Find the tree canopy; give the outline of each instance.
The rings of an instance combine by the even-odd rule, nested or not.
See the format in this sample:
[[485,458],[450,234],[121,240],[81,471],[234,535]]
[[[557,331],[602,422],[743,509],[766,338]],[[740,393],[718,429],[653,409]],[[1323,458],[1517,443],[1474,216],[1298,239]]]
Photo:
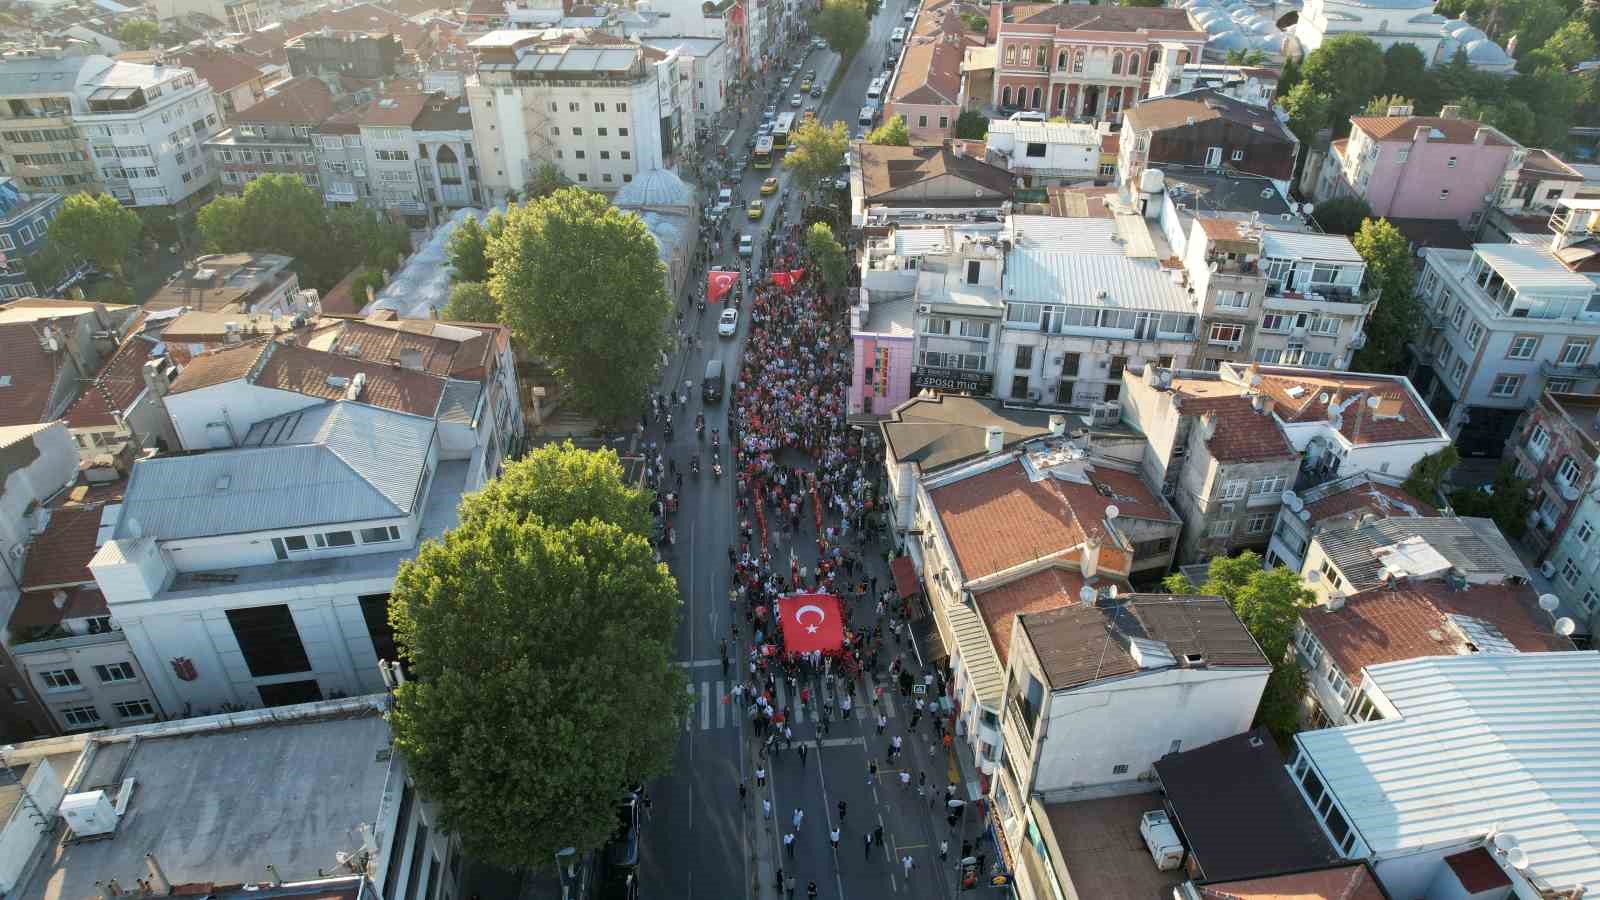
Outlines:
[[910,137],[905,118],[900,115],[895,115],[878,128],[867,135],[866,139],[868,143],[875,145],[898,146],[910,146]]
[[1257,66],[1264,64],[1268,58],[1264,51],[1256,48],[1248,49],[1234,49],[1227,52],[1225,60],[1228,65]]
[[126,21],[117,29],[116,38],[130,50],[148,50],[159,39],[160,33],[159,25],[154,21],[147,19],[131,19]]
[[488,239],[489,287],[504,320],[531,351],[549,362],[578,405],[608,423],[620,422],[635,415],[647,386],[652,382],[665,339],[664,325],[671,308],[654,237],[636,214],[618,209],[600,195],[580,188],[564,188],[546,197],[511,207],[499,232]]
[[487,256],[488,235],[475,216],[468,216],[454,228],[446,242],[445,252],[452,269],[452,280],[460,282],[486,282],[489,276]]
[[452,286],[449,298],[441,313],[442,318],[449,320],[475,322],[499,322],[499,309],[486,284],[482,282],[458,282]]
[[1365,326],[1367,342],[1355,355],[1351,368],[1359,371],[1399,373],[1402,369],[1406,354],[1405,345],[1417,332],[1422,317],[1414,292],[1415,272],[1409,241],[1388,219],[1369,219],[1364,220],[1351,242],[1367,264],[1366,283],[1382,292]]
[[121,275],[126,261],[141,236],[143,225],[137,215],[108,194],[77,193],[68,196],[47,229],[50,242],[72,257],[89,261],[103,271]]
[[[665,566],[656,562],[647,536],[639,531],[649,516],[607,521],[608,507],[585,507],[589,499],[644,509],[645,496],[622,486],[620,465],[612,451],[580,451],[569,445],[537,449],[463,504],[463,522],[399,568],[390,602],[390,621],[413,676],[396,689],[391,722],[396,744],[419,788],[440,813],[439,827],[459,837],[468,856],[508,868],[549,866],[557,850],[570,846],[582,853],[602,847],[616,829],[616,804],[626,788],[669,771],[686,706],[683,671],[673,660],[679,605],[677,585]],[[544,475],[577,476],[577,483],[544,481]]]
[[797,127],[790,137],[783,164],[792,170],[802,189],[810,191],[825,178],[831,177],[842,166],[849,139],[845,124],[840,120],[824,126],[819,120],[813,120]]
[[868,34],[869,15],[866,4],[860,0],[824,0],[821,9],[811,15],[811,30],[825,40],[832,49],[846,59],[854,55],[864,44]]
[[1313,205],[1313,219],[1326,233],[1350,236],[1355,234],[1361,226],[1362,222],[1371,217],[1372,212],[1365,199],[1353,195],[1333,198]]
[[849,263],[844,247],[836,240],[831,228],[824,222],[815,222],[806,231],[804,241],[806,249],[812,261],[818,268],[829,291],[836,291],[843,287],[848,273]]
[[955,126],[955,137],[960,139],[975,140],[986,140],[990,120],[980,112],[973,110],[963,110],[957,118]]
[[1235,557],[1217,557],[1210,562],[1206,581],[1197,588],[1182,574],[1169,575],[1162,585],[1169,592],[1214,595],[1226,599],[1260,646],[1273,668],[1257,711],[1256,723],[1269,728],[1282,742],[1297,731],[1304,686],[1299,666],[1290,652],[1296,622],[1302,608],[1315,601],[1315,595],[1306,589],[1298,574],[1283,566],[1263,570],[1260,557],[1247,551]]
[[1306,57],[1301,73],[1302,82],[1329,98],[1329,114],[1336,130],[1341,132],[1348,127],[1348,118],[1363,108],[1369,98],[1383,86],[1386,72],[1384,53],[1374,41],[1360,34],[1339,34],[1328,39]]

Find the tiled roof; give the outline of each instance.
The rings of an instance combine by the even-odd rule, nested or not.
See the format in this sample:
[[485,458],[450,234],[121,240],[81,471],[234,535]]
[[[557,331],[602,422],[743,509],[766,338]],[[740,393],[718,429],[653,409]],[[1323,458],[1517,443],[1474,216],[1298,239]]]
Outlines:
[[1372,479],[1364,471],[1328,484],[1338,486],[1310,500],[1310,493],[1302,495],[1312,524],[1340,517],[1364,515],[1370,513],[1384,517],[1391,516],[1436,517],[1439,513],[1433,506],[1413,497],[1401,488]]
[[1060,28],[1075,30],[1116,32],[1135,32],[1155,30],[1170,31],[1200,31],[1191,20],[1186,10],[1179,8],[1155,8],[1125,7],[1104,5],[1096,6],[1057,4],[1017,4],[1009,8],[1015,22],[1023,24],[1052,24]]
[[[446,382],[444,378],[431,374],[293,345],[275,344],[250,380],[255,386],[284,390],[329,400],[344,398],[349,383],[359,374],[364,376],[364,387],[356,402],[431,418],[437,413]],[[330,378],[339,380],[337,386],[328,382]]]
[[1583,175],[1549,151],[1541,148],[1532,148],[1527,151],[1522,164],[1522,172],[1535,176],[1540,180],[1584,181]]
[[51,353],[42,346],[40,334],[33,322],[0,323],[0,381],[6,382],[0,389],[0,425],[19,425],[40,422],[49,416],[51,395],[60,367],[66,361],[62,351]]
[[421,355],[421,370],[437,375],[448,375],[452,373],[452,360],[460,345],[458,342],[404,329],[358,321],[343,321],[325,331],[319,330],[311,339],[312,346],[373,361],[398,364],[401,350],[417,350]]
[[1194,595],[1132,594],[1091,604],[1077,603],[1044,612],[1017,617],[1054,691],[1141,671],[1129,648],[1129,637],[1163,644],[1180,664],[1191,655],[1201,659],[1188,665],[1271,668],[1258,645],[1224,598]]
[[1038,558],[1047,557],[1083,543],[1086,535],[1069,502],[1062,495],[1059,481],[1049,478],[1031,482],[1021,462],[1014,461],[932,490],[930,496],[965,580],[975,580]]
[[1299,614],[1303,623],[1319,640],[1340,672],[1353,681],[1359,680],[1361,670],[1367,666],[1422,657],[1470,652],[1464,634],[1447,620],[1447,615],[1472,617],[1488,623],[1521,652],[1573,650],[1572,642],[1554,634],[1537,602],[1537,591],[1526,585],[1471,585],[1457,591],[1443,581],[1411,581],[1392,588],[1377,587],[1348,596],[1342,609],[1306,608]]
[[192,358],[170,385],[169,394],[177,394],[243,378],[255,369],[258,361],[267,351],[272,342],[264,339],[254,341],[206,353]]
[[[1418,116],[1402,117],[1380,117],[1359,116],[1351,118],[1352,127],[1361,130],[1375,140],[1382,142],[1392,139],[1410,143],[1417,128],[1437,130],[1442,137],[1429,137],[1434,142],[1465,144],[1472,144],[1479,128],[1489,127],[1468,119]],[[1485,145],[1509,146],[1511,142],[1491,128],[1485,136]]]
[[1246,103],[1213,90],[1197,90],[1178,95],[1144,100],[1126,112],[1126,118],[1130,127],[1136,131],[1155,130],[1159,131],[1188,127],[1201,122],[1223,119],[1261,132],[1284,143],[1293,143],[1297,140],[1269,108]]
[[316,78],[303,77],[289,80],[275,88],[272,94],[234,116],[235,121],[251,123],[299,124],[319,125],[335,112],[336,105],[333,93],[326,83]]
[[1080,601],[1080,592],[1086,583],[1080,571],[1062,566],[1050,566],[1027,576],[974,595],[974,600],[988,630],[1002,667],[1008,660],[1012,632],[1016,616],[1042,612]]
[[1007,170],[967,156],[959,156],[946,147],[925,145],[904,147],[863,144],[857,146],[865,192],[869,200],[947,175],[1007,197],[1012,194],[1012,177]]
[[1216,427],[1206,445],[1212,456],[1222,463],[1237,463],[1289,458],[1297,456],[1281,427],[1272,417],[1254,409],[1250,398],[1242,394],[1236,386],[1209,382],[1184,380],[1181,388],[1175,380],[1174,386],[1181,399],[1180,411],[1182,415],[1201,417],[1209,414],[1215,416]]
[[110,427],[116,424],[118,414],[126,414],[145,389],[143,366],[150,359],[155,343],[136,329],[102,366],[101,370],[69,409],[65,417],[70,428]]
[[[1286,423],[1329,420],[1331,406],[1341,401],[1348,402],[1341,417],[1340,432],[1355,445],[1449,437],[1417,399],[1405,378],[1368,376],[1351,373],[1306,373],[1290,368],[1263,367],[1260,371],[1262,391],[1275,401],[1274,413]],[[1375,409],[1368,402],[1374,397],[1379,400]],[[1294,397],[1289,393],[1297,386],[1301,388]]]
[[958,103],[961,78],[960,68],[967,44],[958,37],[940,34],[924,38],[915,39],[907,45],[901,57],[900,69],[894,85],[891,102],[925,105],[953,105]]
[[244,56],[218,50],[198,49],[183,52],[177,55],[177,64],[193,68],[198,76],[206,80],[214,91],[221,93],[246,83],[263,77],[262,72]]
[[55,605],[56,590],[22,592],[8,624],[12,628],[41,628],[60,624],[64,619],[93,617],[109,615],[109,608],[99,587],[91,579],[90,583],[63,590],[65,598],[61,607]]
[[1390,900],[1368,868],[1362,862],[1349,865],[1300,873],[1209,884],[1198,887],[1200,900]]
[[51,508],[46,530],[35,538],[29,548],[22,578],[22,590],[27,591],[42,590],[95,581],[87,566],[94,555],[104,505]]

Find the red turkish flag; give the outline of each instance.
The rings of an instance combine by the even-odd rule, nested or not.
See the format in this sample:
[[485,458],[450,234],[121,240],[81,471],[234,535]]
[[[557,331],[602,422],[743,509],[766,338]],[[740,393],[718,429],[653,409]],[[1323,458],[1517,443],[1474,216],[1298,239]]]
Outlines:
[[843,619],[838,598],[832,595],[816,593],[789,595],[780,599],[778,605],[787,649],[791,655],[815,651],[834,652],[842,650],[844,637]]
[[711,302],[719,302],[734,286],[739,278],[738,273],[730,271],[710,271],[708,275],[708,297]]
[[806,274],[806,269],[795,269],[788,273],[793,283],[797,285],[802,282]]

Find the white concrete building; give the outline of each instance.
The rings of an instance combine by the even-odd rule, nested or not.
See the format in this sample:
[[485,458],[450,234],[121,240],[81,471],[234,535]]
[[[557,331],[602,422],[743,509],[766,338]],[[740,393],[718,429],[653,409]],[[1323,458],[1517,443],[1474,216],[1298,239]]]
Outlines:
[[484,149],[479,164],[487,202],[500,203],[511,190],[520,194],[544,163],[554,164],[571,182],[598,191],[613,192],[641,171],[675,167],[681,141],[693,135],[693,111],[681,109],[681,81],[693,73],[693,64],[675,51],[666,52],[602,32],[569,30],[544,32],[494,31],[471,43],[479,55],[477,77],[467,85],[476,145]]
[[1208,88],[1254,106],[1270,106],[1276,95],[1280,71],[1271,67],[1189,62],[1179,63],[1178,45],[1163,45],[1163,51],[1159,56],[1151,79],[1150,98]]
[[640,43],[661,52],[674,53],[689,64],[689,80],[692,85],[691,101],[695,122],[702,124],[715,119],[723,110],[730,81],[736,70],[736,64],[725,39],[709,37],[691,37],[653,30],[637,34]]
[[1106,132],[1089,124],[1023,121],[1010,119],[995,119],[990,122],[986,140],[989,162],[1005,167],[1028,187],[1057,186],[1090,183],[1100,177],[1101,145]]

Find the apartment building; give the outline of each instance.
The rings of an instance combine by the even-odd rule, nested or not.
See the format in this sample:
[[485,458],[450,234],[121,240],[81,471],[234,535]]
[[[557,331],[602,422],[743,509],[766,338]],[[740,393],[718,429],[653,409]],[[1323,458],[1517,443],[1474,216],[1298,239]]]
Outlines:
[[1247,103],[1213,89],[1201,89],[1146,100],[1128,111],[1123,118],[1119,142],[1118,177],[1123,185],[1132,185],[1147,168],[1162,168],[1171,164],[1238,171],[1271,179],[1280,192],[1288,192],[1300,150],[1299,141],[1271,107]]
[[1585,188],[1587,181],[1583,173],[1547,149],[1528,148],[1515,175],[1515,179],[1503,185],[1502,195],[1497,204],[1499,210],[1510,215],[1547,215],[1556,211],[1559,200],[1576,197]]
[[692,73],[693,65],[674,51],[663,51],[599,31],[569,30],[556,32],[495,31],[471,42],[478,55],[477,78],[468,82],[467,97],[476,145],[485,149],[480,171],[488,202],[501,202],[511,191],[520,192],[544,163],[554,164],[570,181],[597,191],[613,192],[640,172],[675,167],[686,127],[693,134],[693,111],[679,108],[679,81]]
[[967,76],[963,69],[963,60],[968,49],[984,47],[984,35],[970,31],[962,15],[987,15],[984,7],[955,0],[929,0],[920,5],[899,52],[898,64],[892,69],[883,99],[882,122],[897,116],[904,117],[912,144],[939,143],[954,137],[956,121],[965,105],[967,94]]
[[944,469],[917,482],[912,529],[921,537],[906,546],[923,585],[954,675],[948,686],[961,726],[956,733],[969,742],[987,779],[1003,753],[1000,725],[1004,679],[1003,655],[1015,647],[1008,634],[1017,612],[1049,609],[1126,585],[1136,566],[1168,564],[1178,523],[1169,506],[1145,484],[1133,467],[1090,455],[1086,447],[1065,438],[1066,418],[1051,419],[1050,435],[1007,451],[1003,426],[986,427],[983,457]]
[[1368,470],[1360,471],[1322,482],[1284,496],[1287,512],[1279,515],[1263,561],[1269,567],[1283,566],[1301,572],[1312,537],[1325,529],[1349,527],[1368,518],[1406,517],[1417,518],[1439,516],[1438,510],[1430,504],[1412,496],[1404,490],[1402,477]]
[[1522,541],[1538,552],[1540,561],[1548,560],[1548,552],[1564,531],[1573,526],[1574,515],[1591,485],[1600,459],[1600,397],[1592,395],[1556,394],[1546,390],[1523,417],[1507,446],[1519,477],[1530,480],[1534,509]]
[[1388,116],[1352,116],[1350,138],[1333,142],[1314,193],[1319,201],[1340,196],[1356,196],[1365,200],[1376,217],[1450,219],[1470,230],[1476,228],[1509,184],[1514,184],[1526,150],[1492,126],[1460,117],[1458,107],[1447,107],[1436,117],[1412,116],[1408,107],[1395,107]]
[[222,127],[215,96],[209,85],[187,68],[117,61],[94,76],[83,99],[84,110],[75,117],[76,127],[89,139],[91,157],[98,169],[97,183],[126,206],[163,207],[192,208],[209,199],[216,174],[207,161],[203,143]]
[[0,426],[22,426],[61,419],[106,358],[112,354],[134,319],[136,307],[89,302],[24,298],[0,305],[0,345],[5,348],[5,358],[0,360],[0,383],[6,401],[0,404]]
[[996,397],[1085,408],[1119,400],[1125,369],[1147,363],[1165,367],[1190,365],[1200,305],[1182,284],[1182,270],[1169,268],[1162,262],[1172,255],[1158,234],[1153,234],[1143,218],[1124,210],[1111,218],[1072,219],[1019,215],[1009,217],[1004,275],[1004,325],[994,372]]
[[85,111],[84,99],[95,77],[110,65],[110,58],[91,53],[83,44],[10,53],[0,57],[0,168],[16,178],[18,188],[27,193],[56,191],[66,193],[91,189],[99,183],[99,173],[89,154],[88,134],[77,123],[76,116]]
[[988,160],[1007,169],[1027,187],[1067,186],[1095,182],[1102,177],[1101,163],[1102,145],[1107,133],[1091,125],[1006,119],[997,119],[990,122],[985,144]]
[[158,0],[154,7],[159,22],[164,26],[174,25],[192,28],[197,21],[210,20],[225,27],[228,32],[248,33],[273,24],[279,19],[279,3],[274,0]]
[[386,31],[324,29],[299,35],[287,41],[284,47],[292,76],[299,78],[309,77],[358,79],[367,81],[396,78],[415,65],[405,59],[405,50],[398,36]]
[[27,270],[26,258],[48,246],[48,226],[65,202],[62,194],[47,192],[35,194],[19,191],[15,177],[0,177],[0,301],[54,292],[55,285],[37,285],[31,279]]
[[[1562,528],[1536,538],[1546,542],[1539,573],[1550,580],[1553,591],[1560,601],[1557,614],[1572,618],[1577,623],[1576,634],[1593,638],[1600,630],[1600,555],[1595,552],[1596,530],[1600,528],[1600,505],[1591,489],[1578,496]],[[1543,516],[1536,511],[1536,521],[1531,531],[1543,529]],[[1549,486],[1547,482],[1542,489],[1547,499]],[[1540,501],[1540,510],[1546,502]]]
[[1181,61],[1199,60],[1208,38],[1182,8],[1097,7],[1062,4],[997,3],[990,7],[989,33],[995,40],[996,68],[990,105],[1005,112],[1020,109],[1040,111],[1046,115],[1119,122],[1122,114],[1150,93],[1150,80],[1163,44],[1179,44]]
[[[196,75],[206,81],[215,93],[219,112],[226,121],[268,96],[267,83],[278,79],[268,75],[251,57],[214,46],[203,45],[188,48],[167,58],[167,62],[193,69]],[[156,53],[152,52],[149,59],[140,58],[133,61],[154,62]]]
[[1323,604],[1375,588],[1385,588],[1407,581],[1449,577],[1458,584],[1477,585],[1527,584],[1529,575],[1518,556],[1492,519],[1469,517],[1391,517],[1367,519],[1345,528],[1326,529],[1313,537],[1301,569],[1307,587]]
[[1003,209],[1013,198],[1013,178],[1007,170],[967,154],[964,142],[952,141],[947,144],[900,147],[853,142],[850,149],[851,221],[858,227],[917,222],[927,223],[972,221],[997,223],[1005,217]]
[[[1560,211],[1551,219],[1556,235],[1550,244],[1475,244],[1471,250],[1426,249],[1419,276],[1418,298],[1424,312],[1424,328],[1410,346],[1412,378],[1434,412],[1456,438],[1462,455],[1499,457],[1520,416],[1542,393],[1594,393],[1600,384],[1600,369],[1592,352],[1600,331],[1600,302],[1595,299],[1597,274],[1577,269],[1589,255],[1579,243],[1600,215],[1600,200],[1560,200]],[[1571,256],[1576,264],[1570,268],[1564,257]]]
[[254,179],[267,175],[289,175],[301,178],[317,192],[323,191],[313,133],[335,111],[336,101],[332,91],[323,81],[313,78],[294,78],[279,86],[269,96],[234,116],[231,124],[208,139],[205,147],[219,176],[220,191],[239,194]]

